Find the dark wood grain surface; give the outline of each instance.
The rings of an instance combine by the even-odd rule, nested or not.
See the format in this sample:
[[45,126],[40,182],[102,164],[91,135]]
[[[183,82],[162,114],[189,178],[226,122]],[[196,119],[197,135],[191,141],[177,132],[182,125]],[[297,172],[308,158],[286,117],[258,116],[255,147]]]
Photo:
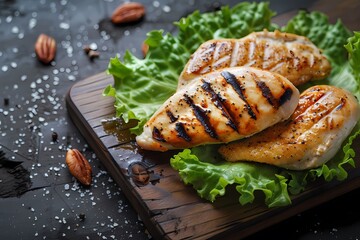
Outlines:
[[[132,141],[132,137],[126,129],[130,126],[123,126],[120,138],[106,131],[103,121],[114,116],[113,98],[103,97],[102,92],[106,86],[113,83],[112,77],[104,73],[100,73],[77,83],[70,90],[67,97],[68,111],[74,122],[113,177],[123,190],[129,200],[138,213],[153,237],[157,238],[182,239],[191,238],[195,239],[222,238],[241,238],[252,234],[260,230],[355,189],[360,186],[360,173],[359,168],[349,170],[349,176],[347,180],[341,182],[337,181],[328,182],[318,181],[312,184],[302,193],[293,197],[293,205],[286,207],[269,209],[260,202],[240,207],[236,195],[218,199],[214,204],[201,199],[191,187],[183,184],[178,175],[170,166],[168,162],[170,154],[150,153],[139,150]],[[341,18],[344,23],[352,30],[359,29],[359,17],[357,13],[360,9],[360,2],[352,0],[346,1],[317,1],[308,9],[322,11],[329,15],[331,21]],[[144,184],[140,185],[138,180],[130,172],[131,167],[137,163],[148,171],[150,180]],[[274,21],[280,24],[286,22],[296,11],[279,15]],[[355,164],[360,165],[358,156]]]

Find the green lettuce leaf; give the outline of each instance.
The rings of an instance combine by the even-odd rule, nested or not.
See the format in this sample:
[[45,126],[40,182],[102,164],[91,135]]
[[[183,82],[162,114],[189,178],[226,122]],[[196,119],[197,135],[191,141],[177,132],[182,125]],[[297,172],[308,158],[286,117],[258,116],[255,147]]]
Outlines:
[[[216,147],[205,146],[192,149],[186,149],[173,157],[170,161],[172,167],[178,170],[181,177],[185,184],[192,184],[202,198],[214,201],[216,197],[225,195],[226,187],[232,184],[236,184],[236,189],[240,194],[239,201],[242,205],[253,202],[255,197],[253,192],[258,191],[263,192],[266,204],[271,207],[289,205],[291,201],[287,191],[287,185],[285,177],[278,174],[279,168],[267,165],[256,163],[247,163],[243,162],[234,164],[217,160]],[[207,152],[206,157],[200,152]],[[202,156],[202,160],[199,160],[198,156]]]
[[178,22],[174,23],[179,27],[178,39],[191,54],[204,42],[211,39],[226,38],[240,38],[249,34],[255,31],[261,31],[265,29],[273,30],[276,26],[271,23],[271,19],[275,14],[275,12],[271,11],[268,3],[252,3],[244,2],[230,9],[228,6],[223,7],[220,11],[202,14],[198,11],[197,11],[185,18],[183,18]]
[[349,90],[353,92],[360,102],[360,48],[360,32],[354,32],[354,35],[348,39],[348,43],[345,46],[349,54],[349,59],[348,64],[345,64],[347,72],[350,72],[350,76],[348,76],[348,80],[350,77],[352,83],[355,83],[350,87],[345,87]]
[[[219,11],[211,13],[201,13],[197,11],[175,23],[178,28],[177,37],[160,30],[149,32],[145,41],[149,46],[149,51],[145,59],[138,59],[129,52],[124,55],[123,60],[116,58],[110,60],[108,71],[114,78],[114,85],[109,85],[104,91],[104,95],[114,97],[117,116],[121,117],[126,121],[133,119],[138,120],[138,125],[132,129],[133,133],[140,134],[145,123],[167,98],[171,96],[176,90],[178,77],[191,54],[205,41],[216,38],[240,38],[254,31],[260,31],[264,29],[274,30],[279,27],[271,23],[271,18],[275,13],[269,9],[268,3],[251,3],[243,2],[232,8],[224,7]],[[291,171],[263,164],[253,163],[226,163],[217,154],[217,145],[212,145],[187,149],[174,156],[170,161],[171,166],[178,171],[184,183],[193,185],[200,196],[211,201],[226,194],[226,188],[230,185],[234,185],[239,195],[239,204],[245,204],[253,202],[257,191],[263,192],[265,204],[270,207],[283,206],[291,204],[291,194],[297,194],[303,191],[308,183],[319,178],[329,181],[333,179],[344,180],[347,176],[347,167],[354,167],[354,151],[352,147],[353,141],[360,133],[360,124],[358,124],[351,135],[343,144],[343,148],[331,161],[318,168],[307,171]],[[330,24],[326,15],[318,12],[310,13],[301,11],[280,30],[306,36],[322,49],[329,58],[333,67],[331,75],[328,79],[311,83],[304,86],[305,89],[313,84],[331,84],[347,89],[360,99],[360,34],[356,32],[352,34],[339,20],[336,24]]]
[[348,166],[355,167],[354,156],[355,158],[355,152],[351,146],[355,138],[360,134],[360,130],[356,130],[344,144],[342,150],[329,162],[317,168],[303,171],[286,170],[265,164],[242,162],[233,163],[225,162],[217,155],[217,146],[202,146],[191,149],[186,149],[176,155],[170,159],[171,166],[179,172],[181,178],[185,184],[192,184],[197,193],[203,198],[213,202],[218,196],[224,196],[228,185],[235,184],[236,188],[240,195],[238,200],[242,205],[253,202],[255,198],[255,191],[260,191],[264,193],[264,202],[269,207],[275,207],[286,206],[292,203],[288,192],[294,195],[298,194],[305,190],[307,183],[315,180],[321,177],[326,181],[332,181],[334,178],[340,181],[346,179],[348,175],[346,169]]

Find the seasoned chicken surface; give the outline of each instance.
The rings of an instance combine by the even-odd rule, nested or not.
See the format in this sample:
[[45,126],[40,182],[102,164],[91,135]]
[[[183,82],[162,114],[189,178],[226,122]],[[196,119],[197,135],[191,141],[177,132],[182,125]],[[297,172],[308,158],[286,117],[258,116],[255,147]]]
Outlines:
[[145,125],[143,133],[136,138],[137,143],[140,147],[148,150],[161,151],[172,149],[187,148],[203,144],[228,142],[252,135],[280,121],[287,119],[294,111],[298,103],[299,93],[296,87],[283,76],[256,68],[246,67],[235,67],[212,72],[195,79],[185,87],[178,91],[164,103]]
[[329,62],[321,52],[308,38],[288,33],[282,33],[278,31],[272,32],[264,31],[262,32],[254,32],[243,38],[239,39],[223,39],[211,40],[204,43],[195,51],[186,65],[179,78],[178,89],[180,89],[186,85],[193,79],[202,74],[223,68],[238,66],[247,66],[256,67],[278,73],[289,79],[295,86],[297,86],[310,80],[324,79],[331,72],[331,66]]
[[312,87],[303,92],[300,97],[299,103],[293,115],[286,121],[277,124],[252,137],[221,146],[218,150],[224,158],[229,161],[238,161],[245,160],[266,163],[289,169],[300,170],[317,167],[326,162],[334,156],[340,148],[342,143],[357,123],[360,116],[360,110],[358,102],[350,93],[344,90],[333,86],[322,85]]

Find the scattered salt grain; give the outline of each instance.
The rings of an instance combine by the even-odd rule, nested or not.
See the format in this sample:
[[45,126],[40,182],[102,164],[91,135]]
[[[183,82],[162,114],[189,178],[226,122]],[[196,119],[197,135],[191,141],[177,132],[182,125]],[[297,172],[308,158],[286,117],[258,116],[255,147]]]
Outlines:
[[17,63],[15,62],[11,62],[10,65],[12,68],[17,68]]
[[166,13],[169,13],[171,10],[170,6],[166,5],[163,7],[163,11]]
[[11,32],[15,34],[18,34],[20,30],[19,29],[17,26],[13,26],[15,27],[12,27]]
[[5,20],[7,23],[10,23],[12,20],[13,19],[12,16],[7,16]]
[[60,3],[63,7],[64,6],[67,4],[67,0],[61,0]]
[[161,6],[160,5],[159,1],[154,1],[153,4],[153,6],[157,8],[157,7]]
[[98,47],[96,43],[91,43],[90,45],[89,43],[89,47],[91,50],[95,50],[94,51],[98,49]]
[[69,23],[61,22],[59,25],[60,28],[63,29],[69,29],[70,27]]
[[29,21],[28,27],[30,28],[28,29],[33,29],[37,24],[37,20],[35,18],[31,18]]
[[23,34],[22,32],[18,34],[18,38],[21,39],[25,38],[24,37],[24,32]]
[[3,66],[2,66],[1,70],[4,72],[8,71],[8,67],[9,66],[5,65]]

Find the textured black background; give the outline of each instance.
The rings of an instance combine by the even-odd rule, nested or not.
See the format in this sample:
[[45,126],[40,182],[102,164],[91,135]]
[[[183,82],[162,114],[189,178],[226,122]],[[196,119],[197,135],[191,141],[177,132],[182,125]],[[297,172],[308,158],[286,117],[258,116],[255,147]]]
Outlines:
[[[64,99],[70,87],[77,81],[106,70],[110,58],[118,54],[122,56],[127,48],[141,58],[141,44],[149,30],[158,29],[174,32],[173,22],[197,9],[202,12],[213,11],[225,4],[232,6],[240,1],[202,1],[188,0],[140,1],[146,6],[147,16],[139,23],[123,26],[116,26],[111,23],[109,18],[116,7],[124,1],[104,0],[71,1],[67,0],[0,0],[0,150],[5,152],[8,159],[15,161],[23,161],[22,165],[29,171],[32,184],[30,189],[20,197],[0,198],[0,239],[150,239],[145,228],[119,187],[115,184],[69,118]],[[357,190],[287,220],[254,235],[250,239],[276,238],[285,239],[360,239],[360,222],[359,211],[360,191]],[[76,148],[83,152],[93,167],[93,185],[89,188],[80,187],[69,173],[65,163],[66,148]],[[54,37],[57,42],[57,53],[55,61],[48,67],[37,61],[34,52],[34,43],[40,33],[45,33]],[[279,13],[306,7],[313,1],[278,1],[271,1],[270,7]],[[91,61],[83,50],[83,45],[96,44],[101,56]],[[52,142],[52,132],[57,132],[58,142]]]

